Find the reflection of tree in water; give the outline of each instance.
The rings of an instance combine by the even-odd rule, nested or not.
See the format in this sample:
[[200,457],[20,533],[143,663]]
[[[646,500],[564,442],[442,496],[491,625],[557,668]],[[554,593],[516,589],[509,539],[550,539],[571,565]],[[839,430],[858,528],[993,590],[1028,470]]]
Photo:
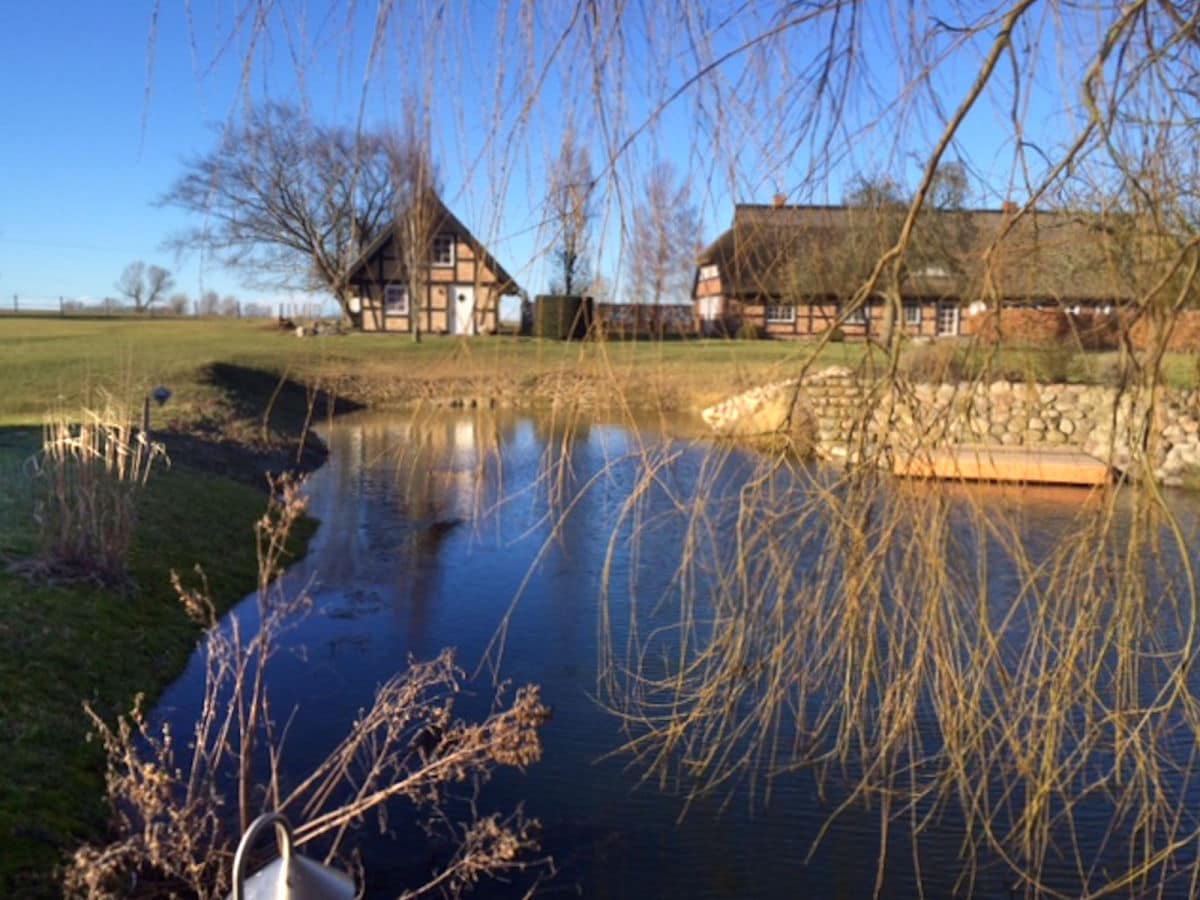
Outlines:
[[404,618],[411,644],[419,644],[427,634],[428,616],[439,585],[439,564],[444,548],[454,535],[466,534],[494,505],[501,489],[499,448],[515,431],[515,421],[500,423],[490,411],[472,411],[455,415],[441,410],[418,412],[406,420],[364,421],[341,427],[351,460],[338,475],[346,488],[342,502],[351,506],[354,528],[343,528],[339,540],[347,545],[340,561],[366,564],[363,573],[393,586],[395,615]]
[[404,441],[397,442],[387,448],[397,493],[406,506],[406,517],[413,522],[443,523],[453,520],[472,522],[480,521],[499,499],[501,482],[500,448],[505,440],[510,439],[516,424],[509,422],[501,427],[494,412],[477,410],[454,415],[435,410],[414,414]]
[[405,529],[399,540],[395,571],[395,596],[397,600],[394,609],[397,618],[406,620],[406,632],[410,646],[423,645],[427,636],[428,618],[432,605],[436,604],[440,577],[438,562],[446,542],[463,524],[462,519],[434,520],[426,524],[417,524]]

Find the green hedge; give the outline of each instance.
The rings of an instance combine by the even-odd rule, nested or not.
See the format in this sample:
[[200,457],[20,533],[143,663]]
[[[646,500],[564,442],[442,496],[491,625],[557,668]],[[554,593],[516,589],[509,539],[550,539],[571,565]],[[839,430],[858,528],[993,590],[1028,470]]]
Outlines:
[[581,339],[587,337],[594,321],[594,307],[592,298],[573,295],[538,295],[535,299],[533,330],[533,337],[561,340]]

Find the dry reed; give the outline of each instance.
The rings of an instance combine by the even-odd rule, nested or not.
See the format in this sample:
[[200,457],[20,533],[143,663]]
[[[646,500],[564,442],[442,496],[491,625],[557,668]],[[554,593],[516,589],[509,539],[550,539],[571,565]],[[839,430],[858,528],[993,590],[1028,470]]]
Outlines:
[[125,577],[125,563],[137,520],[136,495],[146,483],[156,462],[167,462],[164,448],[136,426],[129,410],[108,398],[98,409],[84,408],[78,421],[72,421],[62,409],[49,416],[44,426],[41,450],[34,463],[40,491],[37,513],[43,566],[54,576],[93,579],[105,584],[117,583]]

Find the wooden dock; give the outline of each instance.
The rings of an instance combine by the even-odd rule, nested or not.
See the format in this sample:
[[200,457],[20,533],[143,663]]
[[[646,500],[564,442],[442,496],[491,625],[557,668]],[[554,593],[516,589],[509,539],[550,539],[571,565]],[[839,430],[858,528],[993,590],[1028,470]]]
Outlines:
[[1075,449],[1014,447],[985,445],[966,445],[958,447],[944,448],[909,458],[895,457],[894,473],[906,477],[1011,483],[1095,486],[1110,483],[1111,469],[1099,459]]

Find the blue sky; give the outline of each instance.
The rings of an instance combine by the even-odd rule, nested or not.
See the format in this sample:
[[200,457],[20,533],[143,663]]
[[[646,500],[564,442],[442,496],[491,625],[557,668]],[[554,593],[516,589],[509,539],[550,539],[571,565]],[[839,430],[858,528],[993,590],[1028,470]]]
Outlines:
[[233,290],[237,283],[221,273],[196,267],[177,268],[171,255],[160,248],[165,236],[182,224],[179,214],[152,205],[178,171],[181,157],[207,140],[203,122],[219,114],[227,84],[196,82],[184,42],[164,53],[171,18],[165,15],[152,75],[148,78],[148,48],[151,20],[149,5],[120,3],[71,5],[8,3],[0,5],[0,113],[8,133],[0,148],[0,297],[9,303],[14,292],[23,296],[100,298],[114,292],[114,284],[125,264],[139,258],[178,270],[180,288],[194,294],[200,289]]
[[[287,296],[244,287],[237,275],[194,255],[181,261],[163,248],[165,239],[191,221],[184,214],[155,204],[181,170],[182,160],[213,145],[212,124],[227,121],[245,97],[304,98],[318,120],[353,125],[359,109],[376,7],[362,4],[348,24],[341,4],[279,4],[256,45],[251,69],[243,69],[250,30],[236,27],[235,16],[245,3],[161,2],[48,4],[12,2],[0,5],[0,110],[6,133],[0,144],[0,303],[13,297],[98,299],[115,294],[114,283],[126,263],[140,258],[174,270],[178,288],[193,296],[210,289],[252,300],[285,300]],[[498,42],[495,6],[484,2],[455,7],[438,27],[457,36],[418,58],[404,44],[434,4],[397,6],[365,95],[365,124],[391,123],[410,89],[433,73],[434,144],[451,206],[534,293],[544,288],[537,198],[565,113],[572,109],[603,157],[604,126],[615,144],[695,65],[686,55],[650,59],[635,40],[627,58],[612,61],[607,76],[624,91],[613,121],[600,123],[588,98],[563,84],[587,84],[589,74],[569,52],[546,80],[521,129],[520,80],[538,77],[513,23]],[[872,130],[848,140],[847,156],[814,181],[810,176],[811,144],[788,148],[768,122],[730,117],[719,130],[698,123],[692,106],[682,102],[669,106],[616,164],[628,188],[651,158],[664,155],[706,189],[696,197],[704,212],[704,241],[728,223],[733,198],[765,202],[780,188],[796,199],[839,201],[843,175],[852,169],[898,172],[908,181],[936,129],[936,121],[912,114],[903,143]],[[1012,146],[1003,133],[1001,100],[989,100],[972,116],[960,147],[993,182],[1005,183]],[[783,125],[794,121],[787,88],[797,71],[782,66],[768,76],[756,109],[777,110]],[[604,272],[615,267],[619,215],[636,196],[611,190],[601,230]],[[722,21],[714,14],[711,46],[720,53],[772,20],[767,15]],[[885,15],[869,21],[868,45],[880,55],[871,73],[886,94],[890,68],[902,80],[901,62],[887,58]],[[1049,87],[1034,98],[1029,120],[1039,134],[1064,131],[1060,99]],[[951,103],[966,87],[980,53],[970,46],[938,78]],[[564,20],[537,4],[528,26],[540,52],[553,45]],[[740,57],[724,67],[727,109],[736,111]],[[992,205],[1002,199],[1003,187],[974,199]],[[849,115],[870,118],[879,111],[868,104]],[[669,27],[648,20],[631,24],[633,30]],[[722,142],[719,159],[709,153],[709,143]],[[494,91],[498,64],[507,80]]]

